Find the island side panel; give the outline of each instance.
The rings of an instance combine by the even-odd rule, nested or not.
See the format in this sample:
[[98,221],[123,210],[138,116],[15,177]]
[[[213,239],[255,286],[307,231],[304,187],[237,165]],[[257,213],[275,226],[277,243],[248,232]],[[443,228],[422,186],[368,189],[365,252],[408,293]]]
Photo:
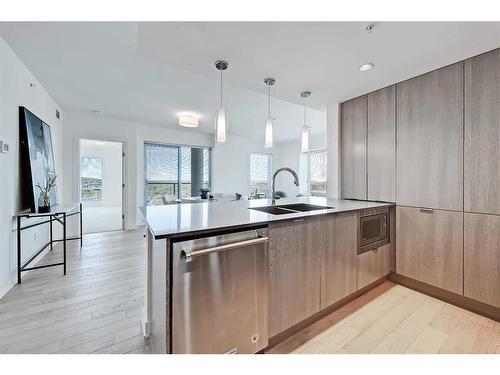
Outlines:
[[151,330],[151,344],[153,353],[171,353],[170,342],[170,260],[169,241],[166,239],[155,240],[152,234],[149,231],[148,238],[148,246],[151,250],[151,261],[150,265],[151,275],[150,279],[151,285],[151,289],[148,294],[150,298]]

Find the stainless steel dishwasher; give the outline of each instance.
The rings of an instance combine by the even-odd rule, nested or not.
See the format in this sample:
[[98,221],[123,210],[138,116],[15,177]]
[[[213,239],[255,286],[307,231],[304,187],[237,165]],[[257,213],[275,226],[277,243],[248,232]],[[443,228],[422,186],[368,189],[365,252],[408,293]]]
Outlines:
[[173,353],[254,353],[268,346],[267,287],[267,251],[268,245],[267,228],[263,228],[182,242],[173,244],[172,307],[172,345]]

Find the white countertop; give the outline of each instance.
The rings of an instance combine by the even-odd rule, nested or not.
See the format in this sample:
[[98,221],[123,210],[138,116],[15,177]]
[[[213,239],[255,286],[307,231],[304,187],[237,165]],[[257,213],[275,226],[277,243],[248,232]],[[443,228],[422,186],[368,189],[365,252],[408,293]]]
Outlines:
[[143,207],[139,209],[147,224],[156,239],[192,234],[202,231],[222,229],[251,225],[264,224],[269,222],[287,220],[297,218],[359,210],[393,205],[390,203],[349,200],[341,200],[319,197],[301,197],[276,200],[276,205],[303,203],[334,207],[330,209],[318,210],[313,211],[278,215],[274,215],[250,209],[252,207],[271,206],[271,199],[248,200],[244,201],[192,203]]

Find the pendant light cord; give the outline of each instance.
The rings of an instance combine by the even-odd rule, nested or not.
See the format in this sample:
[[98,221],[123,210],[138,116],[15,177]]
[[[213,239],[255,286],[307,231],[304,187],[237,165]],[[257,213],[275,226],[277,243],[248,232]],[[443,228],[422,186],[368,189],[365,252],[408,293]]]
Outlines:
[[272,87],[268,86],[268,118],[271,118],[271,88]]
[[303,101],[304,118],[304,126],[307,126],[306,116],[306,112],[305,97]]
[[222,90],[223,81],[222,70],[220,70],[220,106],[222,109],[223,105],[223,88]]

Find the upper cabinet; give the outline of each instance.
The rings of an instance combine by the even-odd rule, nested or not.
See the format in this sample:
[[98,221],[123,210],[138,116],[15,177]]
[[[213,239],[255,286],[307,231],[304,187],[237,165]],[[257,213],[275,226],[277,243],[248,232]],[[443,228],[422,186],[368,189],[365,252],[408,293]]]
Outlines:
[[465,151],[464,182],[464,210],[470,212],[500,214],[500,80],[500,50],[496,50],[465,61]]
[[456,210],[463,210],[463,63],[458,63],[397,84],[397,190],[396,202],[400,205]]
[[373,92],[367,95],[368,106],[367,149],[368,200],[395,202],[395,151],[396,117],[395,106],[396,102],[395,91],[395,86],[392,86]]
[[341,157],[342,163],[342,198],[367,200],[366,165],[366,138],[367,108],[366,95],[349,101],[342,104],[341,109],[341,145],[342,153]]

